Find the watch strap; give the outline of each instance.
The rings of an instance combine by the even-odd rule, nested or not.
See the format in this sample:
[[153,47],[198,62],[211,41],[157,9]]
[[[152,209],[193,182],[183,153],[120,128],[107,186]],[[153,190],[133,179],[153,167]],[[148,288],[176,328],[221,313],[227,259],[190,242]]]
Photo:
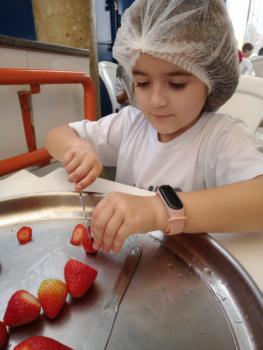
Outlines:
[[158,188],[157,193],[157,194],[165,207],[168,214],[168,224],[166,229],[165,232],[167,235],[172,235],[177,234],[183,232],[185,221],[187,218],[184,214],[184,208],[176,210],[169,207],[166,202]]

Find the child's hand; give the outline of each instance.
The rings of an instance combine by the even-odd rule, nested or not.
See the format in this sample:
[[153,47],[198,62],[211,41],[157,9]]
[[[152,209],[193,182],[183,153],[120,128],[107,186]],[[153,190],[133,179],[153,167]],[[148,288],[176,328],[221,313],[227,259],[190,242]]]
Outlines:
[[94,241],[93,245],[95,249],[99,249],[108,252],[112,250],[114,253],[118,252],[129,235],[136,233],[144,233],[158,229],[163,230],[166,228],[168,219],[166,211],[160,199],[156,196],[152,196],[148,197],[131,195],[122,193],[111,193],[98,204],[95,208],[92,215],[91,230]]
[[100,160],[93,149],[89,146],[76,146],[69,149],[65,154],[63,160],[64,166],[68,173],[68,181],[75,183],[75,187],[76,191],[80,191],[95,181],[100,174],[103,168],[102,164]]

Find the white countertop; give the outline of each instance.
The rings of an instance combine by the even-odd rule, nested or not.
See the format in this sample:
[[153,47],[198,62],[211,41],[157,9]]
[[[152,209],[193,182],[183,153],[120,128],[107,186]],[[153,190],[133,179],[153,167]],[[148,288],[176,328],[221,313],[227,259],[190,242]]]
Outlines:
[[[212,234],[212,236],[226,248],[243,266],[252,277],[262,292],[263,290],[263,232],[259,233],[241,233],[232,234],[228,233],[222,234]],[[74,191],[73,185],[67,181],[67,174],[63,168],[59,168],[43,177],[39,177],[31,173],[26,170],[22,170],[0,181],[0,200],[10,197],[24,194],[44,192],[55,192]],[[153,193],[148,191],[125,185],[100,178],[98,178],[94,183],[86,188],[86,190],[91,191],[106,193],[117,191],[122,192],[140,195],[153,195]]]

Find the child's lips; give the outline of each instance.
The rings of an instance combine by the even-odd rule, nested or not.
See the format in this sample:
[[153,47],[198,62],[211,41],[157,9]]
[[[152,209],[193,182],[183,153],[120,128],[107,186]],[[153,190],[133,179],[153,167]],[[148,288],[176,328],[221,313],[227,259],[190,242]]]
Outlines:
[[164,121],[172,116],[171,114],[164,114],[166,115],[162,114],[161,115],[159,114],[152,114],[152,116],[155,120],[160,121]]
[[171,115],[156,115],[154,116],[160,118],[165,117],[169,117]]

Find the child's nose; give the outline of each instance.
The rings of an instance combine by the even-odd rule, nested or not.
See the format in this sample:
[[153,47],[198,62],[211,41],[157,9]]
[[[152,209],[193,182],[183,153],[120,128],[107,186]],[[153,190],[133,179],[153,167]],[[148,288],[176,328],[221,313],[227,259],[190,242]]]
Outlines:
[[167,105],[167,98],[164,89],[163,89],[160,87],[154,87],[152,90],[150,98],[150,102],[152,106],[156,108],[157,107],[163,107]]

